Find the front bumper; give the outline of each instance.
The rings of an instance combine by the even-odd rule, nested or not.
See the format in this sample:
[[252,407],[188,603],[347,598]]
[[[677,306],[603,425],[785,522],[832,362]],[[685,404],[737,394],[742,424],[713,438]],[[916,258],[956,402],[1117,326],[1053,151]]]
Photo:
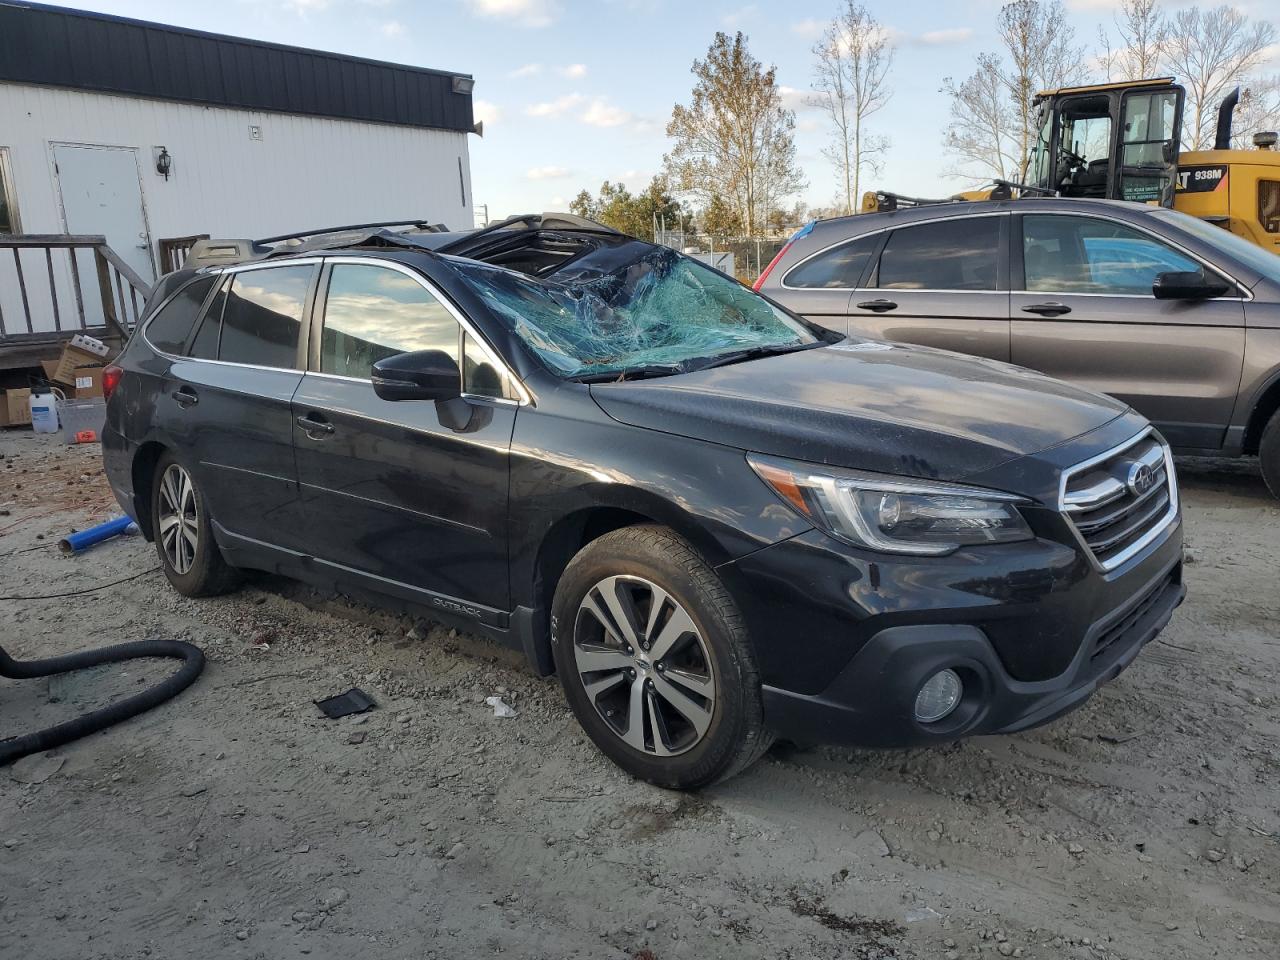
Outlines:
[[[802,743],[843,743],[872,747],[907,747],[978,734],[1008,733],[1044,724],[1073,709],[1126,668],[1167,623],[1186,593],[1182,581],[1182,532],[1180,519],[1160,542],[1120,570],[1099,574],[1079,552],[1052,538],[957,553],[945,558],[887,560],[850,550],[819,534],[809,533],[721,567],[747,615],[761,669],[766,723],[777,735]],[[915,695],[927,678],[942,668],[955,669],[965,684],[961,703],[949,716],[934,724],[922,724],[914,718]]]

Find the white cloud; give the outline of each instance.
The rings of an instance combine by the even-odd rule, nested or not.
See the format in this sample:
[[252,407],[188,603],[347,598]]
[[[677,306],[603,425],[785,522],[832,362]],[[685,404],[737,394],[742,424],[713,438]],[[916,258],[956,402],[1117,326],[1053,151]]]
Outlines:
[[525,108],[525,114],[532,117],[558,117],[580,105],[586,98],[576,93],[571,93],[558,98],[556,100],[533,104]]
[[528,63],[509,72],[508,76],[512,78],[521,78],[534,76],[542,73],[543,67],[541,63]]
[[487,127],[500,120],[503,112],[501,108],[492,102],[480,99],[473,99],[473,116],[476,121],[484,123]]
[[1122,0],[1066,0],[1066,8],[1072,12],[1090,12],[1116,10],[1120,8]]
[[733,30],[740,28],[747,22],[756,19],[759,11],[756,4],[749,4],[736,10],[723,14],[720,18],[721,25],[726,29]]
[[925,32],[919,36],[919,42],[925,45],[944,45],[965,42],[973,36],[974,29],[967,27],[941,29]]
[[803,37],[811,38],[815,38],[821,34],[825,28],[826,24],[822,21],[814,18],[809,18],[792,24],[790,28],[792,32]]
[[812,96],[812,91],[799,89],[784,85],[779,85],[778,91],[782,106],[786,109],[799,112],[809,109],[813,109],[812,105],[808,102],[808,98]]
[[604,97],[596,97],[590,104],[580,118],[582,122],[590,126],[605,127],[615,127],[625,125],[634,119],[630,113],[617,106],[610,104]]
[[382,24],[379,28],[381,33],[388,38],[398,38],[406,35],[406,28],[404,24],[396,20],[390,20]]
[[549,165],[529,169],[526,173],[526,178],[532,181],[562,179],[570,176],[572,172],[568,169],[560,166]]
[[558,0],[469,0],[469,5],[474,15],[487,19],[500,20],[531,28],[540,28],[550,26],[561,15],[561,8]]
[[579,79],[585,77],[587,73],[587,68],[584,64],[578,63],[556,68],[556,72],[564,77],[572,79]]
[[284,6],[289,10],[301,17],[305,18],[308,14],[321,11],[328,7],[330,0],[286,0]]
[[567,200],[562,196],[556,196],[551,198],[550,205],[553,210],[564,210],[567,206]]

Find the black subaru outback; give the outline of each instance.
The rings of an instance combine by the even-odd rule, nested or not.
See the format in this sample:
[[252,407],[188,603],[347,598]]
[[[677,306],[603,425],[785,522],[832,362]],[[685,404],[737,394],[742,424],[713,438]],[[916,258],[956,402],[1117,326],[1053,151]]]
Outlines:
[[523,216],[470,234],[376,226],[274,242],[208,241],[157,287],[139,330],[104,380],[110,390],[103,456],[115,496],[155,542],[167,579],[189,597],[230,590],[244,568],[268,569],[369,600],[431,613],[524,651],[539,674],[557,673],[575,715],[599,748],[632,774],[669,787],[696,788],[744,769],[776,738],[898,747],[1033,727],[1074,708],[1128,665],[1183,599],[1179,496],[1168,446],[1143,418],[1116,401],[1012,366],[943,351],[840,336],[813,326],[725,275],[681,254],[567,215]]

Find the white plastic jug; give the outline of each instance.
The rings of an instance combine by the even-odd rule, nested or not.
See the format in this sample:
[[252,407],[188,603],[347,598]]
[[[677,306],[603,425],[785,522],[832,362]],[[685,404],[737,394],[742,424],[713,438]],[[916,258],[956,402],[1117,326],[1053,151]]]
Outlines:
[[37,433],[56,433],[59,426],[59,420],[55,398],[53,393],[38,393],[32,392],[29,399],[30,412],[33,429]]

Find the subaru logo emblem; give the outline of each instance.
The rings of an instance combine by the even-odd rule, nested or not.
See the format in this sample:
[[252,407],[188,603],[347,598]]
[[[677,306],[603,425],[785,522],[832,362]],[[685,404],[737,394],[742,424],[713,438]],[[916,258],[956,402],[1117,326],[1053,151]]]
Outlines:
[[1144,463],[1136,463],[1130,468],[1127,479],[1127,487],[1134,496],[1141,496],[1151,490],[1156,481],[1156,475],[1150,466]]

